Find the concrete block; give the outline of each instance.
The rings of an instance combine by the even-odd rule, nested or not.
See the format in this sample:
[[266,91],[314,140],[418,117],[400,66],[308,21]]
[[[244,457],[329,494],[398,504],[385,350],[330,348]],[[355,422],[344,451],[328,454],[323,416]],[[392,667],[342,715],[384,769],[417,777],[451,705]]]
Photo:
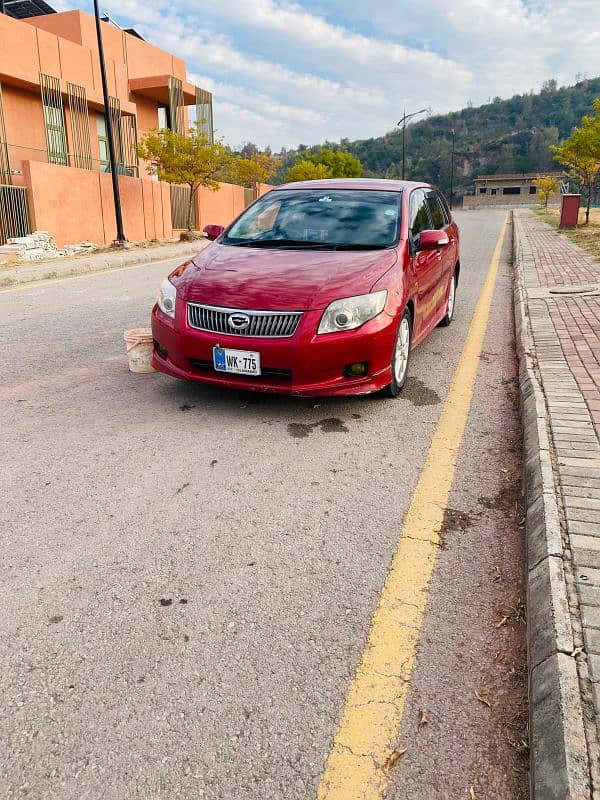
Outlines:
[[583,605],[580,607],[582,624],[585,627],[595,628],[600,629],[600,609],[596,606],[587,606]]
[[575,659],[563,653],[557,653],[532,669],[531,676],[531,700],[532,800],[561,800],[590,798],[587,751],[577,673]]
[[563,549],[558,511],[555,495],[548,493],[538,494],[537,498],[531,503],[528,492],[528,505],[526,514],[527,548],[527,558],[528,568],[531,569],[548,556],[561,556]]
[[[600,629],[585,627],[583,629],[586,650],[589,655],[591,653],[600,655]],[[592,679],[600,681],[600,677]],[[600,712],[600,705],[599,710]]]
[[531,666],[534,667],[559,651],[570,653],[574,648],[562,559],[553,555],[543,560],[529,573],[527,603],[528,615],[529,654]]

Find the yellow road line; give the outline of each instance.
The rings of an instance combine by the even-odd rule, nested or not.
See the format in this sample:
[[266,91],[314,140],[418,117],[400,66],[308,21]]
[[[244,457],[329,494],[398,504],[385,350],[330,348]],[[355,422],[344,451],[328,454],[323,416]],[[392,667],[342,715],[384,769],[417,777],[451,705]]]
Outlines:
[[388,781],[386,765],[394,749],[394,743],[402,718],[431,580],[440,543],[439,537],[455,470],[456,462],[468,415],[506,229],[506,217],[493,254],[486,278],[428,454],[426,463],[413,496],[377,609],[372,620],[366,647],[347,697],[345,706],[318,790],[318,800],[382,800]]
[[85,272],[78,274],[61,277],[30,281],[30,282],[13,287],[0,289],[0,294],[12,293],[45,286],[51,284],[104,275],[146,267],[154,266],[180,260],[182,264],[186,259],[186,257],[180,258],[176,256],[171,258],[155,261],[145,262],[121,267],[111,268],[90,272]]

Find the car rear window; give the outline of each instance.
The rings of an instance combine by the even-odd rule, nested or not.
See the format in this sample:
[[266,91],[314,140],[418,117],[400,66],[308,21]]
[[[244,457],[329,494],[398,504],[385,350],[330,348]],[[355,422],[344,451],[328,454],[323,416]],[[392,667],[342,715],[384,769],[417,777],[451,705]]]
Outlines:
[[221,241],[226,244],[262,247],[299,247],[321,249],[345,248],[350,249],[375,249],[393,246],[398,241],[400,226],[401,192],[388,191],[325,189],[298,189],[294,190],[277,190],[266,195],[249,208],[230,228]]

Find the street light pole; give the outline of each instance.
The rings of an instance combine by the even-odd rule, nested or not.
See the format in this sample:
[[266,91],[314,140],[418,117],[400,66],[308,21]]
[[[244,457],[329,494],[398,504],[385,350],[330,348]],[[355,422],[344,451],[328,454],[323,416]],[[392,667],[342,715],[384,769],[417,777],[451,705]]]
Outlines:
[[109,103],[109,99],[100,20],[98,0],[94,0],[94,10],[101,76],[104,106],[104,112],[109,153],[109,159],[115,210],[116,230],[117,231],[115,243],[122,246],[127,240],[123,230],[122,211],[121,207],[114,139],[110,116]]
[[404,109],[403,117],[397,124],[398,126],[402,125],[402,180],[405,180],[405,135],[406,125],[407,121],[413,117],[423,113],[426,113],[428,109],[423,109],[406,115],[406,110]]
[[453,193],[454,173],[455,151],[455,131],[453,128],[451,131],[452,138],[451,161],[450,191],[450,209],[453,210]]

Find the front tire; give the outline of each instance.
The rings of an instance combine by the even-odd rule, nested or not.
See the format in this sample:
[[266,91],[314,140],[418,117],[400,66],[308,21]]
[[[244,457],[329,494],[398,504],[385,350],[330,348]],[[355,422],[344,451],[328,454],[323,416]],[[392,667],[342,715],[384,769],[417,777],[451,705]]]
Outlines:
[[390,384],[382,390],[381,394],[386,397],[394,398],[399,395],[406,381],[412,341],[412,320],[410,310],[406,308],[399,323],[397,335],[391,362],[391,370],[392,380]]
[[448,291],[448,296],[446,314],[439,323],[440,326],[445,327],[449,326],[451,323],[453,318],[455,306],[456,284],[456,276],[453,272]]

